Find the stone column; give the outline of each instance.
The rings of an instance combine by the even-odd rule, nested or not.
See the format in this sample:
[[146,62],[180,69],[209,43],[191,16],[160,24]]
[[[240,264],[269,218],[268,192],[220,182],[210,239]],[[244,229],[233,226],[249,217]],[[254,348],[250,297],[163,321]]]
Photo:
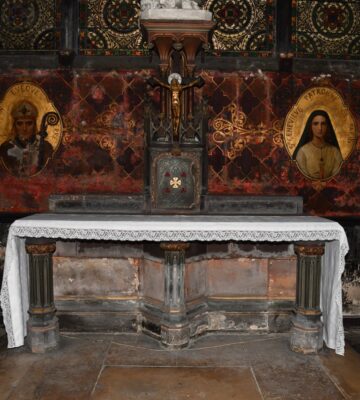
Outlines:
[[324,252],[324,244],[300,243],[295,246],[295,251],[298,257],[297,266],[296,313],[292,321],[293,325],[291,331],[290,346],[293,351],[305,354],[314,354],[323,348],[323,325],[320,319],[321,315],[320,306],[321,259]]
[[161,243],[160,247],[165,251],[165,297],[164,312],[161,324],[161,341],[166,346],[174,349],[184,347],[188,345],[190,338],[190,330],[186,310],[184,287],[185,259],[185,250],[189,248],[189,244],[185,243]]
[[55,315],[56,311],[54,303],[53,286],[53,272],[52,255],[56,248],[56,244],[52,241],[48,241],[45,239],[26,239],[26,250],[29,255],[29,285],[30,292],[29,311],[30,317],[27,324],[27,328],[28,334],[27,339],[27,343],[33,353],[43,353],[56,347],[58,343],[58,335],[59,329],[57,317]]

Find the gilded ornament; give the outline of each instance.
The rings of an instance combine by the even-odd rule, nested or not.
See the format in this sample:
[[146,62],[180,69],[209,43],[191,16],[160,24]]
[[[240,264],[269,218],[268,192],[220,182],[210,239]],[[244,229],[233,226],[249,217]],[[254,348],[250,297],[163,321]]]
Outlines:
[[173,177],[170,181],[170,186],[172,186],[172,188],[176,189],[180,187],[182,183],[180,179],[177,177]]
[[213,125],[214,132],[213,137],[214,142],[221,145],[226,143],[227,147],[225,154],[229,159],[233,159],[237,157],[249,143],[254,143],[256,144],[263,143],[267,135],[268,131],[263,123],[258,124],[256,127],[252,128],[246,126],[247,119],[245,114],[241,111],[240,112],[235,104],[231,104],[228,108],[231,114],[231,119],[229,121],[221,117],[214,120]]

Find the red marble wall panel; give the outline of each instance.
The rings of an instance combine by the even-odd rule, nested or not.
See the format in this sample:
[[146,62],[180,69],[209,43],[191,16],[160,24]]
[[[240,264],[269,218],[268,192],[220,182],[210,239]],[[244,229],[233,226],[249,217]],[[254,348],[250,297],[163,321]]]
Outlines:
[[[326,181],[317,181],[306,178],[299,170],[284,146],[282,132],[285,117],[304,91],[318,84],[319,77],[297,74],[264,73],[260,71],[256,73],[225,73],[203,72],[203,77],[207,81],[202,94],[209,96],[210,128],[208,141],[209,151],[209,175],[208,188],[210,193],[216,194],[261,195],[299,195],[304,197],[304,209],[306,213],[333,216],[360,215],[359,140],[350,158],[343,163],[340,173]],[[360,98],[358,92],[360,82],[343,79],[330,78],[325,84],[339,92],[355,118],[358,131],[360,124]],[[214,136],[213,122],[221,117],[231,122],[227,128],[234,133],[234,138],[245,137],[243,141],[238,143],[232,155],[229,151],[234,149],[234,140],[230,139],[220,143]],[[246,120],[243,124],[233,120],[229,110],[231,104],[235,105],[237,111],[242,111],[245,115]],[[242,128],[244,133],[239,134]]]
[[139,275],[138,270],[141,263],[140,259],[127,258],[95,258],[61,257],[54,257],[54,295],[57,300],[62,299],[71,298],[86,299],[121,300],[127,297],[131,299],[138,296],[139,282]]
[[4,96],[7,89],[14,83],[28,81],[38,84],[42,87],[61,115],[64,126],[62,142],[57,152],[44,170],[32,177],[17,177],[10,174],[4,167],[0,165],[0,178],[2,183],[0,189],[0,212],[24,212],[45,211],[48,206],[48,198],[50,194],[72,194],[105,193],[110,194],[143,192],[143,149],[144,145],[143,122],[143,97],[145,86],[145,77],[150,75],[148,71],[134,72],[115,71],[100,73],[92,73],[85,71],[15,71],[10,75],[0,75],[0,99]]
[[[31,71],[17,70],[7,74],[0,74],[0,100],[12,84],[24,81],[31,81],[42,87],[61,115],[64,126],[62,143],[47,167],[40,174],[30,177],[15,177],[0,165],[0,212],[30,212],[47,211],[49,194],[106,194],[139,193],[143,192],[144,170],[144,133],[143,129],[145,80],[154,71],[115,71],[99,72],[66,70],[52,71],[37,70]],[[283,144],[281,131],[287,114],[303,92],[317,83],[318,77],[307,74],[287,74],[260,72],[231,72],[201,71],[205,84],[201,90],[195,89],[197,102],[204,96],[209,97],[209,132],[208,136],[209,170],[208,190],[213,194],[274,195],[299,195],[304,197],[305,213],[333,216],[360,215],[360,162],[359,143],[349,159],[345,161],[339,174],[327,181],[313,181],[305,177],[290,158]],[[339,92],[355,117],[359,129],[360,123],[360,81],[330,77],[326,84]],[[237,133],[232,137],[215,137],[214,121],[221,119],[226,121],[228,130]],[[244,120],[237,119],[242,111]]]
[[151,302],[159,303],[163,303],[165,298],[164,281],[164,273],[163,263],[159,261],[152,259],[147,259],[145,257],[140,270],[140,283],[141,295],[146,298]]
[[275,299],[283,298],[284,299],[290,299],[292,300],[296,298],[296,279],[297,257],[292,257],[290,258],[277,258],[269,259],[269,263],[268,274],[269,277],[268,282],[268,294],[270,298]]
[[266,297],[268,294],[268,259],[252,258],[240,258],[236,259],[223,259],[219,260],[213,259],[208,261],[207,270],[207,294],[211,297],[235,297],[237,296],[246,298],[249,297]]

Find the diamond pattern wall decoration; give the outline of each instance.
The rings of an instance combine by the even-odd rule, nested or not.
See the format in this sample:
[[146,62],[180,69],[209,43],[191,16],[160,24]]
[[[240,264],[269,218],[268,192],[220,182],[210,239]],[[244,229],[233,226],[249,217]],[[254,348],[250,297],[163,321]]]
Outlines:
[[[64,126],[63,140],[55,156],[44,171],[30,179],[11,176],[5,168],[0,168],[0,212],[39,212],[47,210],[49,194],[138,194],[144,191],[144,180],[148,172],[144,167],[144,93],[146,89],[146,80],[153,71],[74,71],[64,70],[20,71],[0,75],[0,99],[11,85],[24,79],[35,82],[43,88],[60,113]],[[343,165],[339,174],[325,182],[312,181],[303,176],[284,148],[282,131],[284,119],[299,96],[313,85],[312,74],[286,74],[271,72],[224,72],[204,70],[200,72],[206,84],[195,93],[195,103],[208,96],[209,127],[208,140],[208,190],[210,194],[279,195],[295,195],[304,196],[304,213],[338,217],[360,214],[360,143]],[[359,105],[360,80],[335,77],[327,82],[342,95],[360,126]]]

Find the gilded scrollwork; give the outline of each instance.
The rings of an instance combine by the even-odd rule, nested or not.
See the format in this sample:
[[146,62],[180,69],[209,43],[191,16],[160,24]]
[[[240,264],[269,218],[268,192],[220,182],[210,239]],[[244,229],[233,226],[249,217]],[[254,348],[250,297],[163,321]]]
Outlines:
[[214,130],[213,135],[213,141],[219,145],[225,145],[225,154],[229,159],[233,160],[242,152],[244,148],[250,144],[260,144],[264,142],[269,135],[273,135],[273,142],[279,146],[283,145],[281,135],[282,131],[281,126],[281,121],[275,121],[271,129],[266,128],[265,124],[261,122],[256,126],[247,126],[247,118],[244,112],[239,110],[235,104],[231,104],[227,109],[230,113],[230,120],[221,117],[214,120],[212,126]]

